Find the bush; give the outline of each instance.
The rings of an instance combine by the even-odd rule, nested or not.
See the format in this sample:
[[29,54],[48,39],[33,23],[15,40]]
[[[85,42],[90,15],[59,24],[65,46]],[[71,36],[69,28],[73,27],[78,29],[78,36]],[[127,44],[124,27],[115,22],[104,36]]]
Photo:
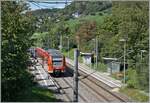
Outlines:
[[103,13],[101,12],[98,14],[101,16],[103,16]]
[[137,77],[138,77],[136,70],[129,68],[127,72],[127,76],[128,80],[127,82],[127,86],[131,88],[137,88],[138,86],[138,81]]
[[107,66],[103,63],[98,63],[98,70],[104,72],[108,71],[107,70]]

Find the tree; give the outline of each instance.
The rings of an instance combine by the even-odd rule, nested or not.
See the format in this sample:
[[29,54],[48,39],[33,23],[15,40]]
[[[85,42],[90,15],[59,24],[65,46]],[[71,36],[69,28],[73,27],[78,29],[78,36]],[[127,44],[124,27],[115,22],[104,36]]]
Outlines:
[[27,62],[28,58],[27,49],[31,46],[33,42],[31,38],[30,37],[32,36],[34,28],[34,20],[31,16],[30,14],[25,14],[25,9],[26,11],[28,7],[27,6],[24,2],[8,1],[2,1],[2,64],[1,68],[2,86],[2,101],[15,101],[15,99],[19,93],[23,92],[23,90],[29,86],[31,82],[31,75],[26,71],[27,67]]
[[[111,16],[106,18],[103,25],[98,27],[97,32],[99,36],[101,41],[103,41],[103,46],[101,49],[101,55],[104,56],[114,57],[118,58],[122,56],[123,56],[123,47],[121,43],[119,43],[119,39],[121,39],[123,38],[127,40],[126,44],[127,44],[126,48],[128,55],[126,56],[127,60],[126,62],[128,63],[130,68],[134,69],[134,70],[137,74],[137,78],[140,77],[138,80],[139,86],[140,89],[145,88],[145,90],[148,90],[148,77],[147,72],[149,71],[148,68],[148,64],[146,61],[145,63],[142,69],[143,69],[144,72],[139,72],[140,66],[137,66],[137,64],[141,65],[140,62],[140,58],[137,56],[140,54],[140,50],[144,50],[148,51],[148,41],[149,43],[148,36],[148,2],[146,1],[126,2],[116,2],[114,1],[112,5],[112,14]],[[143,56],[143,60],[144,58],[147,62],[146,56]],[[129,53],[129,50],[131,50],[134,52]],[[148,56],[148,52],[144,54]],[[123,58],[120,60],[123,61]],[[129,79],[133,79],[132,77]]]
[[84,21],[81,25],[76,33],[76,40],[78,44],[79,46],[80,44],[80,48],[78,48],[82,51],[88,52],[86,51],[90,52],[91,51],[89,47],[88,49],[86,45],[88,41],[89,42],[94,36],[95,38],[95,31],[96,25],[95,21]]

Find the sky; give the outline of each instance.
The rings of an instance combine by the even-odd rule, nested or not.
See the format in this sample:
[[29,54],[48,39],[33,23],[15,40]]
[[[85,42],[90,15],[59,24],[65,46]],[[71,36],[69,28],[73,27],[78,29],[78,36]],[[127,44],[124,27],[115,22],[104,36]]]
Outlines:
[[[64,3],[58,3],[60,1],[65,1],[64,2],[67,0],[59,0],[59,1],[57,0],[37,0],[41,2],[42,2],[46,1],[44,2],[55,2],[53,3],[46,3],[32,2],[28,2],[30,6],[31,10],[41,9],[50,8],[48,9],[55,8],[64,8],[66,4]],[[66,1],[70,1],[72,0],[68,0]],[[69,2],[68,4],[70,4]],[[56,3],[56,2],[57,2],[57,3]]]

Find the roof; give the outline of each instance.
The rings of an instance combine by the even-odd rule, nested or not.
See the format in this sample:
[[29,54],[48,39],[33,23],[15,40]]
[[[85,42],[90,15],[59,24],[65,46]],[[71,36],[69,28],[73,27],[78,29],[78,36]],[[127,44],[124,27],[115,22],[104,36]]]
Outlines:
[[53,49],[49,49],[47,50],[50,56],[51,55],[53,57],[62,57],[62,54],[58,51],[60,50]]
[[94,54],[92,53],[85,53],[81,52],[79,53],[83,56],[90,56]]
[[109,58],[103,57],[104,60],[108,60],[117,61],[119,59],[115,58]]

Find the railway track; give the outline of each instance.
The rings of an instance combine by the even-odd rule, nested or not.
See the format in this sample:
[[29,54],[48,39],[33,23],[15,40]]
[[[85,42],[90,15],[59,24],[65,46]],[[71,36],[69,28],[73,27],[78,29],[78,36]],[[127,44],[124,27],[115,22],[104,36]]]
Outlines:
[[[119,81],[111,78],[107,76],[102,73],[99,73],[94,70],[91,69],[87,66],[80,63],[78,64],[78,68],[81,72],[82,71],[88,75],[92,76],[93,77],[95,78],[93,79],[97,79],[95,80],[100,81],[108,87],[109,85],[109,88],[120,88],[122,85],[123,84]],[[71,60],[67,58],[67,60],[66,58],[67,64],[68,64],[72,66],[74,65],[74,62]]]
[[[96,99],[94,99],[98,102],[99,101],[103,101],[104,102],[109,101],[103,96],[104,97],[97,95],[99,94],[94,94],[96,93],[92,90],[90,89],[89,91],[89,87],[86,86],[86,89],[84,85],[83,87],[83,83],[79,83],[80,87],[79,86],[80,93],[78,94],[79,96],[79,101],[82,102],[89,102],[92,97],[95,98],[96,95]],[[70,94],[73,94],[73,85],[72,86],[73,82],[73,78],[71,77],[67,77],[67,78],[63,76],[59,77],[52,77],[56,83],[60,85],[60,89],[68,88],[69,87],[72,91],[71,90]],[[69,75],[73,73],[67,71],[65,75]],[[65,90],[65,92],[64,90],[65,94],[69,94],[68,91]],[[72,95],[69,95],[69,98],[73,98],[73,96],[74,95],[70,96]],[[89,95],[90,92],[91,95]]]
[[[102,86],[97,80],[93,78],[89,75],[87,77],[87,74],[82,71],[79,70],[79,77],[80,75],[79,82],[79,86],[80,86],[79,90],[80,90],[79,93],[79,97],[81,101],[85,102],[89,102],[90,96],[87,96],[91,94],[95,98],[96,102],[102,101],[100,102],[126,102],[130,101],[126,99],[118,95],[117,95],[109,90],[110,88]],[[58,78],[53,76],[49,74],[48,74],[49,76],[53,81],[56,85],[58,89],[58,91],[57,92],[63,95],[65,99],[64,101],[69,101],[69,102],[71,101],[72,103],[73,99],[73,87],[72,82],[73,84],[73,77],[72,79],[73,73],[73,72],[70,71],[73,69],[68,69],[65,75]],[[64,77],[67,75],[72,75],[69,77]],[[85,92],[89,91],[90,94],[87,93]],[[80,92],[84,92],[86,95],[85,95],[82,93]],[[44,69],[45,72],[48,72],[46,71],[48,70]],[[62,86],[66,85],[65,86],[65,87]],[[80,88],[85,88],[83,89]]]
[[[104,102],[109,101],[106,97],[105,99],[105,95],[104,97],[103,95],[99,93],[98,95],[95,89],[94,91],[91,86],[88,85],[82,81],[79,81],[79,91],[78,89],[79,93],[84,92],[85,92],[84,98],[88,99],[85,101],[89,102],[89,101],[93,102],[93,101],[89,99],[93,98],[94,102]],[[71,78],[66,79],[64,78],[65,81],[71,84],[72,82],[73,84],[73,79]]]
[[[54,93],[59,93],[65,96],[65,97],[64,101],[71,102],[73,101],[73,96],[70,95],[71,92],[72,94],[73,88],[74,87],[63,78],[64,77],[58,78],[56,76],[56,78],[52,75],[48,74],[48,78],[52,80],[55,84],[57,88],[57,91]],[[66,86],[66,84],[69,85],[65,87],[65,89],[67,87],[67,88],[71,88],[72,91],[69,93],[68,92],[68,91],[64,89],[64,87],[63,87],[62,86],[60,82],[60,81],[64,81]],[[80,97],[83,102],[88,101],[80,94],[79,95],[79,99]],[[46,69],[42,69],[46,72],[47,74],[47,70]],[[64,83],[62,84],[64,85]],[[41,63],[41,65],[42,65],[42,64]],[[59,80],[58,81],[58,79],[59,79]],[[63,80],[60,80],[61,79]]]
[[[90,85],[86,83],[89,82],[87,83],[92,82],[95,86],[96,84],[97,88],[101,88],[102,89],[106,92],[107,92],[117,99],[118,100],[122,102],[127,102],[128,101],[127,98],[124,98],[114,93],[107,88],[99,84],[94,80],[93,79],[95,78],[91,77],[88,78],[84,78],[88,80],[85,80],[88,82],[84,82],[83,80],[80,81],[83,81],[88,87]],[[91,87],[93,90],[99,94],[100,93],[96,91],[97,89],[95,91],[95,88]],[[80,71],[80,73],[82,72],[84,71]],[[104,94],[104,96],[105,96],[105,95]],[[109,100],[108,99],[108,101],[109,101]]]
[[72,99],[64,89],[59,83],[59,81],[55,78],[53,78],[54,82],[59,86],[58,90],[61,92],[58,92],[66,96],[66,100],[65,101],[71,102],[72,100]]
[[[67,78],[62,77],[64,76],[60,77],[56,77],[52,76],[53,80],[58,84],[59,84],[60,88],[60,90],[63,90],[63,93],[68,97],[70,101],[68,102],[73,102],[73,87],[70,82],[69,83],[66,79],[70,80]],[[83,95],[79,94],[79,97],[82,102],[86,102],[87,101]]]
[[[114,101],[112,102],[116,101],[125,102],[125,100],[117,97],[117,96],[113,94],[106,89],[96,85],[95,87],[95,83],[90,80],[86,79],[88,80],[81,80],[81,82],[82,82],[91,89],[97,94],[105,99],[106,101],[110,102]],[[91,85],[90,86],[90,84],[91,84]],[[115,98],[114,99],[114,97],[115,97]]]
[[[63,79],[63,82],[64,80],[67,85],[68,83],[68,87],[69,85],[72,89],[73,91],[73,87],[65,78],[61,78]],[[85,103],[87,100],[88,99],[84,99],[86,98],[80,94],[77,95],[79,95],[79,99],[80,97]]]
[[[60,95],[65,98],[62,99],[65,99],[63,100],[68,102],[72,101],[72,99],[66,92],[58,82],[58,81],[49,74],[45,68],[42,69],[47,73],[48,77],[48,79],[51,79],[55,85],[57,89],[54,93],[58,94],[62,94]],[[43,65],[41,63],[38,64]]]
[[[121,95],[116,94],[111,91],[109,91],[113,88],[106,85],[107,84],[102,85],[102,82],[99,82],[98,80],[91,76],[87,74],[87,73],[80,70],[79,71],[79,75],[83,77],[79,79],[79,80],[87,86],[97,94],[105,99],[106,101],[111,102],[117,101],[122,102],[129,102],[130,100],[126,97],[125,96],[123,97],[119,96]],[[71,67],[72,69],[72,66]]]

